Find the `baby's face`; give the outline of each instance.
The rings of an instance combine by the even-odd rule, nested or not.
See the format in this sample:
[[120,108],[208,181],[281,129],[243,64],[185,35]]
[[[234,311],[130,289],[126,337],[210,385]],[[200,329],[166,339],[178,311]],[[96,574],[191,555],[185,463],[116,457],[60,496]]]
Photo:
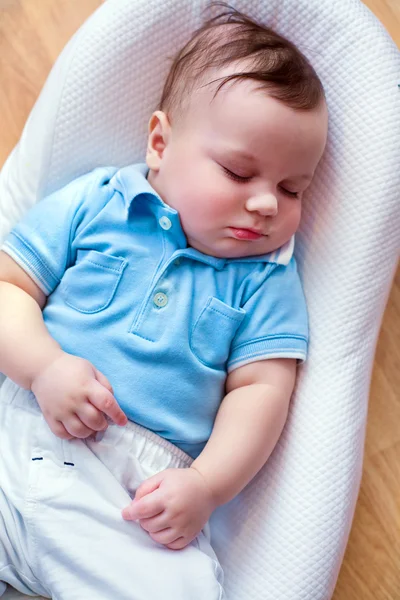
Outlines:
[[327,131],[327,111],[325,105],[311,111],[296,111],[271,98],[265,91],[257,90],[254,82],[239,82],[234,85],[225,85],[212,101],[214,87],[208,86],[193,93],[190,106],[180,121],[170,127],[167,119],[153,118],[148,151],[149,181],[165,202],[178,211],[189,245],[203,253],[226,258],[260,255],[277,249],[290,239],[299,226],[303,193],[310,183],[325,146]]

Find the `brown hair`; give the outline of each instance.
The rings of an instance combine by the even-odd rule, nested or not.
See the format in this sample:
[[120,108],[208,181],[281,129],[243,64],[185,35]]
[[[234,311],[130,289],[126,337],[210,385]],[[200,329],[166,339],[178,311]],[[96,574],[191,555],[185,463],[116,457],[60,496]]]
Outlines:
[[[197,84],[209,85],[220,80],[215,96],[228,81],[253,80],[260,83],[258,88],[267,90],[269,95],[289,107],[299,110],[311,110],[317,107],[325,97],[322,84],[316,72],[308,60],[293,43],[273,30],[231,7],[224,2],[212,2],[208,8],[223,7],[223,12],[205,22],[177,54],[174,59],[165,83],[159,107],[170,115],[178,109],[182,110],[186,101]],[[203,78],[208,71],[221,68],[239,60],[242,64],[239,72],[204,83]],[[234,35],[230,35],[232,26]]]

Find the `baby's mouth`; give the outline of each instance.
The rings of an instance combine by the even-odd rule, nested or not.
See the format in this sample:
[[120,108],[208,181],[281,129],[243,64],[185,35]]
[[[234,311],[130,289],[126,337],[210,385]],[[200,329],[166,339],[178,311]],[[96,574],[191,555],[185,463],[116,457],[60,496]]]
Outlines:
[[236,239],[250,241],[255,241],[265,237],[265,234],[259,232],[251,229],[241,228],[229,227],[231,232]]

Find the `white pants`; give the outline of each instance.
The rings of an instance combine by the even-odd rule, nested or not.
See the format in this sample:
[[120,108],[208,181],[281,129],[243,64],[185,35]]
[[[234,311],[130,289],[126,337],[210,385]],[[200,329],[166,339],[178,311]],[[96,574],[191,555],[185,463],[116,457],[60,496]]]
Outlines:
[[[109,426],[102,439],[65,441],[54,436],[45,422],[34,396],[7,379],[0,389],[0,580],[9,583],[24,594],[41,595],[58,600],[220,600],[225,598],[222,586],[222,570],[209,542],[208,533],[203,531],[186,549],[174,551],[154,542],[138,523],[123,521],[120,510],[126,506],[143,480],[164,469],[188,467],[192,460],[185,453],[157,435],[130,422],[126,427]],[[0,595],[4,591],[0,581]]]

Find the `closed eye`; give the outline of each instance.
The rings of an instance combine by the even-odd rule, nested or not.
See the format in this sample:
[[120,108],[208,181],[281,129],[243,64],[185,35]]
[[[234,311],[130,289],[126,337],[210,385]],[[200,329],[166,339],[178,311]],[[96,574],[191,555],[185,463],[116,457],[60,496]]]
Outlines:
[[282,187],[281,186],[281,190],[287,195],[294,198],[298,198],[300,194],[298,193],[300,192],[293,192],[286,189]]
[[248,182],[251,178],[252,177],[245,177],[238,175],[227,168],[221,165],[220,165],[228,177],[229,177],[235,181],[242,183]]

